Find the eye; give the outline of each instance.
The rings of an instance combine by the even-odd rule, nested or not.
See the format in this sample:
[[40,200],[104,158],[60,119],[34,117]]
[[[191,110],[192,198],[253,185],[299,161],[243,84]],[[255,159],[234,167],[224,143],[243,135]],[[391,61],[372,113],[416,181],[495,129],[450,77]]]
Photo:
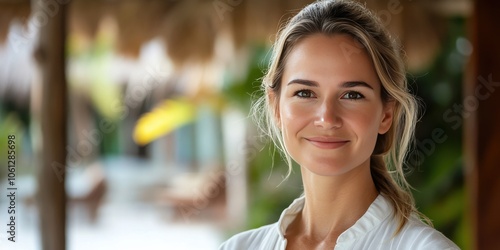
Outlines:
[[350,99],[354,100],[363,99],[364,97],[361,93],[354,91],[350,91],[346,93],[342,96],[342,99]]
[[296,96],[300,98],[313,98],[314,96],[313,92],[311,90],[303,89],[304,90],[299,90],[294,93],[294,96]]

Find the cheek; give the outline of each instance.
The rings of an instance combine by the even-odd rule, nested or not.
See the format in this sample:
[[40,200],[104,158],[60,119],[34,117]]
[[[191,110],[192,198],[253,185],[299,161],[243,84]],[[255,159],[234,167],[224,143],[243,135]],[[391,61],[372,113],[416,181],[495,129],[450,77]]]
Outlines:
[[311,112],[310,108],[309,108],[304,105],[300,103],[288,102],[282,101],[284,102],[280,102],[280,113],[282,129],[287,129],[292,130],[295,128],[300,127],[303,123],[308,121],[309,117],[308,117]]
[[295,160],[294,156],[300,149],[298,135],[307,125],[310,119],[310,111],[303,104],[285,101],[280,103],[281,130],[286,149],[291,155]]
[[302,146],[300,141],[300,132],[303,131],[309,122],[310,116],[310,109],[308,112],[304,106],[298,103],[288,102],[280,102],[280,115],[281,119],[280,121],[282,136],[284,143],[285,149],[287,153],[293,160],[297,162],[301,162],[299,158]]
[[377,109],[370,108],[366,108],[359,111],[359,113],[352,117],[350,124],[357,131],[358,137],[362,138],[368,142],[371,142],[368,144],[374,144],[377,138],[380,124],[381,120],[381,110]]

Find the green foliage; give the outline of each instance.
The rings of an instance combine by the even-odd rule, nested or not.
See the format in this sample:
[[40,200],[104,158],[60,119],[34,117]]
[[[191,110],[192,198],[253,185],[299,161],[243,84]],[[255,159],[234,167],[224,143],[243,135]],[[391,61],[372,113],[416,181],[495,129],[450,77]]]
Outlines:
[[[465,216],[465,211],[466,198],[464,190],[463,162],[462,157],[462,125],[455,121],[451,122],[446,117],[446,112],[454,112],[454,108],[462,103],[463,70],[468,59],[466,55],[461,54],[457,49],[457,39],[465,37],[464,20],[459,17],[449,20],[449,30],[440,54],[426,72],[420,73],[416,76],[410,76],[409,80],[425,105],[425,112],[422,117],[421,122],[417,124],[416,136],[419,143],[413,154],[420,152],[421,157],[417,160],[413,160],[412,169],[407,178],[416,190],[414,194],[418,208],[433,221],[435,227],[459,245],[462,249],[466,249],[470,244],[470,233]],[[442,142],[432,141],[432,133],[437,130],[441,130],[445,134],[440,138],[445,138]]]
[[[229,79],[223,89],[223,94],[230,102],[235,104],[247,113],[250,111],[251,103],[262,94],[260,90],[261,79],[263,78],[265,68],[269,60],[268,55],[268,49],[262,46],[253,46],[251,49],[251,58],[248,64],[248,70],[246,76],[240,79]],[[227,78],[235,77],[231,75]]]
[[[249,228],[255,228],[267,224],[273,223],[277,221],[282,211],[296,198],[302,193],[302,187],[300,173],[298,166],[294,166],[294,171],[290,177],[286,180],[283,180],[289,168],[280,157],[274,145],[268,143],[260,152],[256,158],[249,163],[249,190],[251,190],[250,197],[250,211],[248,225]],[[270,157],[275,152],[275,157]]]

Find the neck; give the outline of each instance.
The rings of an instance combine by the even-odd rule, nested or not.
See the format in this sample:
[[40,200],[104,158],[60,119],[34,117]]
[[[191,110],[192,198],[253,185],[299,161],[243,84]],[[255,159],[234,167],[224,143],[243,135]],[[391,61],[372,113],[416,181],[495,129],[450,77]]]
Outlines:
[[343,232],[352,226],[367,210],[378,194],[370,172],[369,160],[360,166],[346,173],[339,176],[321,176],[313,173],[304,168],[301,169],[304,184],[305,194],[305,204],[301,214],[295,219],[294,224],[298,223],[299,234],[316,241],[331,241],[336,242],[337,237]]

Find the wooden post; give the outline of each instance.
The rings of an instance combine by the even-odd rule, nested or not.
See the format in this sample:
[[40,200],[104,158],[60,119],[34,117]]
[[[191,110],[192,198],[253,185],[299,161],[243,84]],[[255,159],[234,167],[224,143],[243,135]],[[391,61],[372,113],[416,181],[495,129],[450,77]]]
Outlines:
[[469,70],[465,80],[464,110],[462,114],[465,121],[465,141],[466,179],[470,198],[473,238],[472,249],[497,249],[500,245],[500,216],[498,212],[500,208],[500,128],[500,45],[500,34],[496,25],[498,21],[498,11],[500,7],[500,1],[490,0],[475,0],[471,30],[471,36],[474,49]]
[[40,120],[42,135],[41,151],[39,153],[41,160],[38,167],[38,190],[37,199],[38,203],[43,250],[64,250],[66,246],[66,201],[64,172],[66,164],[66,151],[67,96],[67,92],[65,72],[65,39],[66,33],[65,6],[63,1],[53,1],[33,0],[33,16],[39,30],[38,39],[34,54],[37,63],[39,80],[41,85],[41,112],[38,116]]

